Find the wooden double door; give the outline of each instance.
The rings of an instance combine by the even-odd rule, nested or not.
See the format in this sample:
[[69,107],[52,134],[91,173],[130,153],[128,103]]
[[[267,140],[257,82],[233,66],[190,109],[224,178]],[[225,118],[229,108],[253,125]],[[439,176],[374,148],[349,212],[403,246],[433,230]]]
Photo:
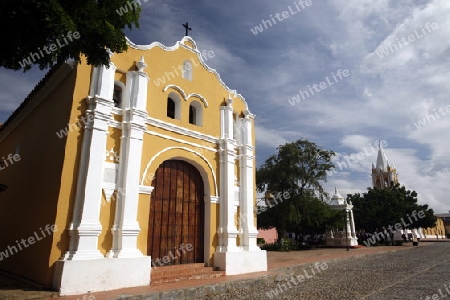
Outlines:
[[148,239],[148,253],[156,266],[204,262],[204,183],[198,170],[187,162],[179,160],[169,160],[162,163],[157,170],[152,183],[154,189],[151,198]]

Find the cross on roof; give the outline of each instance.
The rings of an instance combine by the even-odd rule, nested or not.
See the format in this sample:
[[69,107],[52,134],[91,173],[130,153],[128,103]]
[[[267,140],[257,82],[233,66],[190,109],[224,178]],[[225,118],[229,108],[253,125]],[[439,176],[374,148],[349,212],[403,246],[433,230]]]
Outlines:
[[188,22],[184,23],[186,24],[182,24],[183,26],[184,28],[185,26],[185,36],[188,36],[188,31],[193,29],[189,27]]

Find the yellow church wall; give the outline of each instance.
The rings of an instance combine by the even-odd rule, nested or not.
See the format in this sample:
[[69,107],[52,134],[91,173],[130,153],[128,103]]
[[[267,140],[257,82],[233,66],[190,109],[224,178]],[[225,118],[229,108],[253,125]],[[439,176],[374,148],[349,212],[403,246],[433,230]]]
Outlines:
[[[152,134],[151,131],[159,135],[163,135],[167,139],[172,140],[170,141],[183,140],[183,145],[195,144],[198,152],[203,153],[201,154],[205,153],[209,150],[201,148],[202,146],[210,148],[217,148],[216,144],[211,142],[194,137],[189,135],[193,132],[201,133],[197,130],[193,130],[184,134],[177,132],[171,131],[157,126],[149,125],[147,127],[147,134]],[[217,135],[213,137],[218,138]]]
[[126,85],[126,72],[120,70],[116,70],[114,78],[115,76],[115,81],[119,81]]
[[[115,55],[111,58],[117,68],[115,80],[126,82],[125,71],[135,71],[134,64],[142,55],[147,63],[152,62],[144,71],[149,75],[147,109],[150,117],[188,129],[218,138],[220,134],[220,107],[229,96],[229,92],[217,81],[216,75],[206,70],[200,63],[196,54],[186,49],[181,48],[174,51],[166,51],[157,47],[144,51],[130,48],[124,55]],[[213,180],[212,175],[208,176],[208,184],[211,188],[210,193],[212,197],[216,195],[215,185],[219,189],[219,154],[201,147],[205,146],[215,149],[218,145],[157,127],[148,125],[148,130],[159,135],[172,136],[173,140],[169,140],[149,134],[144,135],[144,146],[141,169],[144,185],[150,185],[157,167],[165,160],[183,156],[187,159],[200,165],[205,164],[202,158],[198,157],[194,152],[198,153],[210,163],[216,177],[216,181]],[[202,103],[198,97],[192,96],[185,100],[182,94],[174,88],[170,88],[164,92],[163,88],[169,84],[173,84],[180,87],[187,94],[198,93],[208,101],[208,107],[203,107],[203,125],[199,126],[189,123],[189,104],[194,101]],[[149,205],[149,196],[141,194],[139,200],[139,223],[142,228],[138,240],[139,249],[146,254]],[[170,93],[177,94],[180,99],[180,120],[167,117],[167,99]],[[186,59],[193,64],[193,82],[182,78],[181,70],[177,69]],[[246,108],[244,102],[239,97],[234,97],[233,107],[236,114],[241,115]],[[160,151],[169,147],[179,147],[171,155],[165,152],[146,170],[148,162]],[[217,216],[213,213],[211,223],[211,238],[217,246]],[[207,164],[204,167],[207,172],[212,172]],[[236,166],[236,177],[239,177],[239,167]],[[164,79],[167,81],[163,84],[158,79]],[[114,116],[115,120],[119,121],[120,116]],[[108,140],[108,151],[112,141]],[[193,152],[178,149],[187,148]],[[102,216],[102,224],[107,221]],[[169,78],[165,75],[169,75],[175,78]],[[181,140],[185,142],[179,142],[173,139]]]
[[113,120],[117,122],[122,122],[123,118],[124,117],[120,114],[113,114]]
[[[181,48],[171,51],[167,51],[159,47],[154,47],[148,50],[140,50],[129,48],[127,52],[120,56],[113,56],[112,60],[119,70],[135,70],[134,63],[143,57],[149,66],[144,69],[150,79],[148,86],[147,111],[150,117],[191,130],[219,138],[220,134],[220,106],[224,105],[226,99],[231,96],[233,100],[233,111],[238,116],[242,116],[246,108],[245,102],[238,97],[234,96],[218,82],[216,75],[210,72],[200,63],[197,54],[187,49]],[[165,136],[169,136],[187,142],[183,143],[152,136],[150,137],[144,136],[144,144],[153,145],[148,149],[144,149],[141,169],[145,170],[147,162],[158,152],[169,147],[183,147],[199,153],[206,158],[213,167],[216,177],[217,188],[219,189],[220,175],[218,171],[219,167],[219,154],[190,144],[195,144],[215,148],[215,144],[153,126],[148,125],[148,130]],[[189,106],[192,101],[197,101],[203,104],[198,97],[192,96],[185,99],[182,93],[175,88],[169,88],[165,91],[162,90],[169,84],[180,87],[185,95],[196,93],[200,94],[208,103],[207,107],[202,106],[203,112],[202,127],[189,123]],[[174,119],[167,117],[167,99],[170,94],[176,94],[180,100],[180,119]],[[157,168],[165,159],[151,165],[144,175],[143,185],[150,185]],[[190,61],[193,66],[192,71],[194,80],[190,81],[182,77],[182,72],[179,67],[186,61]],[[139,211],[141,228],[148,226],[148,215],[149,207],[140,207]],[[146,244],[147,234],[141,231],[139,241],[142,252],[146,252]],[[186,154],[177,154],[196,161],[202,160],[193,153],[186,151]],[[215,219],[212,224],[211,232],[216,232],[218,225]],[[240,172],[237,164],[235,173],[238,180]],[[214,245],[217,245],[217,236],[213,234]],[[208,186],[213,187],[212,178],[209,178]],[[215,191],[211,188],[211,195],[215,195]],[[166,159],[170,159],[174,156],[167,156]]]
[[[61,183],[57,205],[57,211],[55,223],[59,228],[64,229],[59,231],[54,235],[52,247],[50,254],[49,266],[53,266],[56,260],[63,256],[69,247],[69,234],[68,230],[72,221],[79,165],[81,158],[81,148],[84,129],[84,125],[81,121],[80,126],[73,126],[74,130],[68,133],[66,144],[63,167],[61,173]],[[70,116],[65,117],[69,120],[69,124],[76,124],[85,113],[87,106],[85,99],[89,92],[92,73],[92,67],[84,63],[76,65],[76,70],[77,73],[75,86],[73,90],[73,101]]]
[[[99,236],[98,250],[105,255],[111,248],[113,241],[113,237],[111,229],[114,223],[116,203],[118,198],[117,191],[112,195],[110,200],[107,200],[103,192],[102,193],[102,198],[100,210],[100,215],[99,219],[102,226],[102,230]],[[109,151],[114,151],[115,155],[119,158],[120,152],[120,144],[121,140],[122,130],[114,127],[108,127],[108,134],[106,144],[106,150]],[[105,161],[109,163],[118,163],[118,160],[115,159],[113,154],[110,152],[110,156],[105,156]]]
[[[148,92],[147,111],[150,117],[156,118],[173,124],[214,136],[220,135],[220,107],[229,96],[229,91],[224,88],[219,82],[215,74],[207,70],[200,62],[197,54],[190,50],[181,47],[176,50],[171,50],[167,51],[157,46],[147,50],[138,50],[130,47],[126,52],[119,55],[113,55],[111,59],[119,70],[127,71],[136,69],[134,62],[141,60],[142,55],[149,66],[144,69],[150,79],[148,86]],[[169,88],[165,93],[163,90],[169,83],[180,87],[186,95],[193,93],[197,93],[204,97],[208,103],[208,107],[203,107],[203,126],[194,125],[189,123],[188,115],[190,102],[195,100],[202,103],[197,97],[192,96],[184,100],[180,92],[173,88]],[[180,120],[174,119],[167,117],[167,98],[170,93],[174,93],[180,96],[181,104]],[[192,64],[193,81],[190,81],[182,77],[182,73],[180,68],[186,60]],[[231,95],[234,101],[233,104],[234,111],[240,114],[245,110],[245,103],[239,98]]]
[[445,236],[445,232],[446,234],[444,223],[442,219],[441,218],[437,218],[436,222],[434,227],[428,228],[423,229],[424,234],[427,235],[436,236],[437,234],[440,238],[440,236]]
[[148,254],[147,244],[148,236],[148,231],[150,211],[150,195],[144,194],[139,194],[138,211],[138,216],[137,220],[141,229],[141,230],[138,236],[137,243],[137,247],[144,255]]
[[[158,128],[152,126],[150,131],[154,132],[154,133],[172,137],[179,140],[183,140],[183,142],[173,140],[147,133],[144,135],[144,149],[142,154],[141,169],[141,173],[142,175],[151,159],[160,152],[171,147],[177,147],[177,150],[168,150],[174,158],[181,156],[193,161],[203,164],[204,160],[199,155],[203,156],[209,163],[212,167],[216,176],[216,183],[218,186],[218,153],[200,147],[202,146],[215,149],[216,147],[215,143],[211,143],[176,133],[171,133],[165,130]],[[164,161],[161,161],[157,164],[153,163],[146,172],[143,185],[150,185],[157,168]],[[209,186],[214,187],[214,182],[212,176],[209,176],[208,181]],[[211,188],[211,196],[217,196],[215,189]],[[211,168],[207,167],[205,170],[210,173]],[[191,150],[189,151],[181,148],[185,148]],[[167,151],[162,154],[166,155]]]
[[113,238],[111,229],[114,223],[115,214],[115,210],[117,202],[117,190],[111,197],[111,198],[108,202],[102,192],[102,199],[100,213],[100,222],[102,227],[102,231],[99,236],[98,248],[100,252],[105,256],[112,246]]
[[[212,223],[210,234],[210,239],[211,243],[210,252],[212,254],[215,252],[218,245],[218,237],[217,230],[219,226],[220,210],[220,204],[213,203],[215,204],[211,204],[211,225]],[[209,261],[209,266],[213,266],[213,258],[212,255]]]
[[[2,157],[11,153],[20,155],[20,160],[0,172],[0,182],[9,185],[7,192],[1,194],[0,209],[0,251],[6,250],[8,246],[17,246],[16,240],[26,239],[28,246],[0,262],[0,268],[34,280],[47,286],[51,283],[53,274],[52,264],[49,260],[49,255],[53,247],[58,247],[54,241],[66,228],[63,224],[57,223],[52,237],[45,230],[46,225],[54,225],[57,213],[59,190],[62,184],[61,173],[65,157],[66,137],[59,138],[56,133],[65,128],[72,108],[72,91],[77,73],[74,69],[64,78],[65,70],[70,70],[68,66],[64,65],[51,73],[54,75],[47,78],[51,82],[58,76],[62,81],[48,95],[42,95],[49,90],[47,86],[34,94],[26,106],[18,111],[11,123],[6,125],[1,135],[1,139],[8,130],[13,130],[0,143],[0,153]],[[25,116],[29,108],[42,96],[47,98]],[[12,129],[16,121],[24,117],[23,121]]]
[[[181,48],[174,51],[167,51],[157,47],[144,51],[130,48],[127,52],[120,55],[113,55],[112,60],[117,68],[115,80],[126,84],[126,71],[136,71],[134,64],[142,55],[147,63],[152,62],[144,71],[149,75],[147,106],[147,111],[150,117],[196,132],[220,138],[220,107],[230,95],[233,99],[233,111],[238,116],[242,116],[246,108],[245,102],[238,97],[231,95],[217,80],[216,75],[206,70],[200,63],[196,54],[186,49]],[[157,168],[164,160],[176,158],[184,159],[203,169],[208,174],[206,183],[210,188],[210,196],[217,196],[216,189],[219,189],[219,153],[202,148],[204,146],[215,149],[218,145],[203,140],[171,131],[155,126],[147,125],[147,130],[160,135],[169,136],[173,139],[167,139],[147,133],[144,134],[144,146],[141,164],[141,180],[143,185],[150,185]],[[115,196],[108,202],[103,198],[100,216],[102,231],[99,237],[99,249],[104,255],[111,248],[112,242],[111,228],[114,221]],[[138,248],[147,255],[147,243],[150,202],[150,195],[139,194],[138,221],[141,231],[138,237]],[[211,204],[211,227],[209,231],[211,240],[210,253],[214,253],[218,240],[217,233],[219,214],[219,204]],[[170,93],[178,95],[180,102],[180,120],[167,117],[167,99]],[[189,105],[194,101],[201,103],[203,112],[202,126],[194,125],[189,123]],[[106,150],[120,151],[120,129],[110,128],[106,146]],[[193,64],[193,82],[182,78],[180,70],[174,69],[187,60]],[[208,101],[208,107],[204,107],[203,102],[197,96],[191,96],[186,101],[180,91],[173,88],[162,91],[169,83],[178,86],[187,94],[198,93]],[[90,78],[86,76],[86,82],[80,78],[80,88],[82,84],[86,88],[80,90],[80,95],[85,96],[89,93]],[[147,169],[147,164],[159,152],[169,147],[174,147],[178,148],[160,154]],[[213,179],[210,167],[195,151],[206,159],[211,166],[216,178]],[[113,120],[122,122],[122,115],[114,113]],[[68,145],[68,148],[75,146],[79,149],[82,144],[78,143]],[[239,180],[239,165],[236,164],[236,176]],[[84,72],[92,73],[90,67],[84,67]],[[165,75],[173,73],[175,78],[169,78]],[[66,220],[69,225],[72,210]],[[159,80],[166,76],[164,85]],[[63,244],[68,247],[68,239],[65,239]],[[76,109],[76,114],[84,110]],[[192,151],[187,151],[179,148],[186,148]],[[212,255],[209,262],[212,263]]]
[[[144,176],[144,185],[151,185],[151,182],[156,171],[160,164],[169,159],[183,159],[197,167],[203,169],[207,175],[207,180],[204,184],[210,186],[210,195],[215,196],[216,194],[215,185],[218,189],[218,182],[213,177],[211,173],[211,168],[204,160],[194,153],[180,148],[183,147],[196,151],[195,147],[190,146],[172,141],[169,141],[159,137],[151,136],[146,134],[144,137],[144,143],[149,145],[148,149],[144,149],[141,170],[141,181]],[[214,165],[214,160],[209,160],[208,158],[215,158],[214,154],[202,153],[202,155],[206,157],[217,177],[217,169]],[[171,147],[177,147],[174,149],[165,150]],[[160,151],[164,151],[156,157],[155,157]],[[147,166],[151,159],[152,161],[147,169]],[[145,141],[149,139],[149,143]],[[147,174],[143,174],[145,170]],[[204,151],[208,152],[212,151]]]
[[[206,70],[200,63],[196,53],[183,48],[172,51],[166,51],[158,47],[145,51],[129,48],[127,52],[120,55],[113,55],[112,60],[117,68],[115,80],[125,83],[126,79],[125,72],[137,70],[133,64],[143,56],[147,63],[151,62],[150,66],[144,69],[150,79],[148,87],[147,109],[149,116],[187,129],[216,137],[220,137],[220,107],[230,95],[228,91],[217,81],[216,75]],[[177,139],[185,141],[189,144],[170,141],[157,137],[152,137],[147,145],[153,145],[148,149],[144,149],[141,170],[145,170],[147,162],[158,152],[167,147],[183,147],[199,153],[212,165],[216,176],[216,184],[219,184],[219,154],[200,147],[203,146],[216,148],[215,143],[209,143],[195,138],[159,128],[148,124],[148,130]],[[198,93],[208,101],[208,107],[202,107],[203,111],[202,127],[189,123],[189,106],[194,100],[202,104],[200,97],[192,96],[185,100],[182,94],[177,90],[173,88],[163,91],[164,87],[170,83],[180,87],[187,94]],[[167,99],[170,93],[178,95],[180,102],[180,119],[172,119],[167,116]],[[193,64],[193,82],[182,77],[182,73],[179,67],[187,60]],[[246,107],[244,102],[238,97],[234,97],[233,108],[236,115],[242,115]],[[157,167],[147,170],[143,185],[150,185]],[[141,246],[146,248],[146,234],[142,231],[143,240],[140,240]],[[201,159],[191,152],[187,152],[187,157],[194,160]],[[143,221],[141,228],[148,227],[148,221]],[[239,167],[236,166],[236,177],[239,178]],[[208,186],[215,186],[211,178]],[[111,150],[110,139],[106,149]],[[211,195],[216,195],[215,190],[211,188]],[[120,116],[114,116],[115,120],[119,121]],[[216,223],[213,231],[216,231],[217,225]],[[161,80],[167,81],[163,84]],[[118,148],[116,143],[114,149]]]

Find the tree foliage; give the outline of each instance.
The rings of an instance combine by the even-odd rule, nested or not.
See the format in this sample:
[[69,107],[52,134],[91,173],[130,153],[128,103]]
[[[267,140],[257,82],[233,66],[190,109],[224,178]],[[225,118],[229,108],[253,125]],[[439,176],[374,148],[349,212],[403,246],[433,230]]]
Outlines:
[[308,232],[321,230],[331,219],[336,218],[336,213],[330,210],[328,206],[320,200],[326,195],[320,182],[326,180],[326,171],[333,167],[331,159],[334,155],[334,151],[323,150],[314,143],[304,139],[298,141],[282,145],[277,148],[277,153],[269,157],[263,165],[256,172],[257,187],[259,191],[268,191],[276,195],[280,192],[283,194],[288,192],[289,198],[277,197],[271,203],[270,207],[258,215],[258,228],[265,228],[275,227],[281,238],[287,230]]
[[[425,228],[435,226],[436,219],[433,210],[428,208],[428,205],[418,205],[417,193],[397,184],[391,188],[369,188],[367,193],[362,195],[358,194],[348,195],[346,200],[352,202],[354,206],[354,216],[356,225],[359,229],[363,229],[367,232],[374,232],[383,228],[388,228],[389,225],[395,226],[396,223],[401,223],[403,228]],[[425,216],[423,218],[411,217],[414,211],[418,212],[422,210]]]
[[[59,0],[0,0],[1,5],[0,16],[0,23],[3,29],[3,44],[0,51],[0,66],[16,70],[21,69],[25,71],[30,69],[32,65],[37,65],[42,69],[52,66],[56,63],[71,58],[79,61],[81,53],[86,56],[88,64],[99,65],[108,65],[110,60],[108,50],[119,53],[127,49],[126,38],[123,30],[126,28],[139,27],[138,23],[140,8],[134,1],[122,0],[73,0],[69,1]],[[69,35],[76,32],[79,34],[79,38],[73,38],[70,42]],[[30,64],[25,64],[24,59],[34,57]]]

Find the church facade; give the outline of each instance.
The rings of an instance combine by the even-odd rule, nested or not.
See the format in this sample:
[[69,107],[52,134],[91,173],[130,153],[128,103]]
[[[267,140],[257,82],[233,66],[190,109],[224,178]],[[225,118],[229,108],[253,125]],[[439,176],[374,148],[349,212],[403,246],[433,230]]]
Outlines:
[[[151,268],[174,264],[204,263],[231,274],[237,274],[267,270],[266,252],[257,247],[256,216],[253,209],[256,200],[255,175],[255,142],[254,117],[243,97],[225,85],[217,72],[206,65],[194,40],[187,36],[170,48],[156,42],[146,46],[130,45],[127,53],[111,54],[111,65],[98,67],[82,64],[63,63],[51,70],[0,129],[0,156],[15,155],[21,159],[0,172],[0,182],[8,185],[8,191],[1,194],[0,211],[1,235],[0,252],[5,249],[8,256],[1,256],[0,268],[18,274],[59,290],[62,295],[74,294],[150,284]],[[16,241],[47,231],[51,233],[26,247]]]
[[389,161],[380,143],[378,152],[377,157],[376,165],[372,164],[372,184],[374,188],[386,188],[395,186],[398,182],[398,177],[396,168],[394,163]]
[[[394,186],[399,183],[397,171],[395,165],[392,161],[389,161],[380,143],[378,152],[377,157],[376,165],[372,164],[372,180],[373,188],[390,188]],[[402,234],[413,235],[420,239],[441,239],[445,238],[445,229],[443,220],[438,216],[434,227],[430,228],[407,229],[404,233],[402,229],[401,231],[394,234],[394,239],[402,240]]]

